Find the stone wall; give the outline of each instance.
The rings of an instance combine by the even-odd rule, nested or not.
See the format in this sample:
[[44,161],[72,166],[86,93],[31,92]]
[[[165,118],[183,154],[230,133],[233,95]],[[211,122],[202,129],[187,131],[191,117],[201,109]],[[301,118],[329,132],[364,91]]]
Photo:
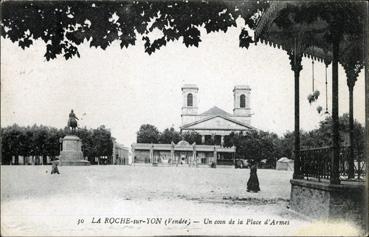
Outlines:
[[351,188],[344,191],[337,191],[331,192],[330,197],[330,217],[335,218],[342,218],[348,220],[361,220],[365,212],[365,206],[363,194],[363,190],[359,188]]
[[291,179],[292,188],[291,193],[290,205],[291,209],[308,216],[314,218],[329,218],[329,193],[323,190],[308,187],[308,186],[297,184],[299,183],[293,183]]
[[352,222],[357,225],[365,226],[365,203],[364,199],[365,191],[365,184],[358,182],[354,184],[345,184],[335,185],[325,182],[321,182],[293,179],[291,182],[291,194],[290,205],[291,209],[309,217],[316,219],[341,219]]

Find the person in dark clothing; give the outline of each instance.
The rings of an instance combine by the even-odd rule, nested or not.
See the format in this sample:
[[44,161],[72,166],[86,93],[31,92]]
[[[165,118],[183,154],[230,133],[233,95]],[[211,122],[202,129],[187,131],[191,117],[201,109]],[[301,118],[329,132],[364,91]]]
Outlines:
[[250,177],[247,183],[247,192],[256,192],[260,191],[259,183],[257,175],[257,167],[256,162],[252,160],[251,162],[250,171]]
[[58,168],[58,161],[56,160],[57,161],[53,161],[52,164],[52,169],[51,174],[58,173],[56,174],[60,174]]

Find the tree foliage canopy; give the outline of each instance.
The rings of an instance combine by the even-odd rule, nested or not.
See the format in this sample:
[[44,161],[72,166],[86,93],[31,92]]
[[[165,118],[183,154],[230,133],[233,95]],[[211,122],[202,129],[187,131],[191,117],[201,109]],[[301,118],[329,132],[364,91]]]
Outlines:
[[[252,29],[257,21],[257,13],[269,6],[268,1],[262,0],[256,1],[198,1],[176,0],[178,1],[121,1],[117,2],[109,1],[44,1],[40,2],[34,1],[7,1],[2,4],[1,35],[16,43],[24,49],[31,46],[35,40],[41,39],[46,45],[45,56],[47,60],[53,59],[62,54],[67,59],[80,55],[77,47],[88,40],[90,47],[105,49],[115,41],[119,42],[122,49],[136,44],[137,39],[141,38],[144,42],[145,52],[151,54],[171,41],[180,40],[187,46],[198,46],[201,41],[200,36],[200,28],[205,28],[207,33],[219,31],[227,31],[229,27],[236,26],[236,20],[240,17],[244,19],[247,26]],[[246,28],[241,31],[239,38],[241,47],[248,47],[252,40]],[[160,37],[153,39],[149,35],[155,30],[160,31]]]
[[327,28],[323,31],[319,32],[317,31],[313,32],[317,35],[323,32],[323,37],[325,41],[332,42],[337,35],[334,35],[338,33],[345,35],[349,35],[352,37],[358,37],[362,38],[364,33],[363,28],[365,24],[365,11],[367,11],[367,6],[365,2],[339,1],[335,2],[315,1],[317,2],[302,1],[289,4],[287,4],[285,8],[281,10],[279,15],[274,22],[280,27],[286,30],[296,26],[300,27],[311,23],[311,27],[316,27],[317,21],[325,22]]
[[[36,125],[24,127],[15,124],[1,129],[1,141],[2,147],[1,151],[2,163],[8,164],[10,161],[12,156],[18,157],[19,156],[47,156],[54,157],[60,155],[60,143],[59,139],[62,138],[66,135],[66,129],[58,129],[41,125]],[[79,128],[76,135],[82,140],[82,151],[84,156],[88,157],[111,156],[113,145],[110,131],[103,126],[96,129]]]
[[[273,133],[262,131],[251,131],[246,134],[232,133],[225,141],[225,146],[229,146],[236,145],[236,158],[241,159],[253,159],[259,161],[266,159],[268,164],[275,165],[275,160],[284,157],[293,158],[294,142],[294,132],[288,132],[281,137]],[[328,117],[321,122],[319,128],[308,131],[300,131],[300,140],[302,149],[325,147],[326,146],[332,146],[331,132],[332,124],[332,117]],[[352,142],[355,153],[361,156],[364,151],[364,129],[362,125],[356,121],[354,123],[353,136],[354,138]],[[349,132],[349,114],[343,114],[339,119],[340,127],[340,131],[347,133]],[[340,140],[344,140],[342,136]]]
[[[294,144],[294,132],[287,132],[281,137],[274,133],[270,132],[252,130],[245,134],[236,133],[232,133],[224,138],[224,146],[229,147],[236,146],[236,159],[252,159],[258,161],[266,160],[267,167],[275,167],[276,160],[282,157],[294,158],[293,154]],[[186,132],[181,134],[173,128],[167,128],[161,133],[154,125],[146,124],[141,126],[137,134],[137,143],[158,143],[169,144],[173,141],[175,143],[182,139],[192,144],[201,144],[201,136],[195,132]],[[319,128],[308,131],[300,131],[301,148],[315,148],[328,146],[332,145],[331,133],[332,123],[332,118],[328,117],[321,122]],[[363,155],[364,149],[364,127],[355,120],[353,134],[354,138],[352,143],[355,153],[359,155]],[[340,127],[340,131],[349,133],[349,114],[343,114],[339,119]],[[208,141],[206,145],[214,145],[216,141]]]
[[252,159],[257,161],[266,160],[267,163],[271,163],[270,167],[273,166],[273,162],[281,155],[279,149],[280,139],[277,134],[262,131],[258,131],[252,130],[246,134],[232,133],[231,132],[230,137],[226,142],[226,146],[230,146],[234,145],[236,148],[236,159]]
[[169,143],[174,142],[176,144],[182,139],[181,134],[172,127],[170,128],[166,128],[161,134],[160,132],[159,142],[163,144],[171,144]]
[[[325,120],[321,121],[319,128],[309,131],[301,131],[301,146],[304,150],[304,148],[315,148],[319,147],[332,146],[332,125],[333,121],[331,117],[327,117]],[[363,155],[364,149],[364,143],[365,139],[364,134],[364,127],[358,122],[354,120],[353,138],[352,144],[355,153],[359,155]],[[281,155],[289,158],[293,157],[294,132],[287,132],[281,139],[280,147],[280,151]],[[340,131],[345,133],[349,133],[349,115],[346,113],[339,117]],[[341,141],[345,140],[341,135]]]
[[190,144],[196,143],[197,144],[201,144],[201,135],[195,131],[191,131],[191,132],[188,131],[181,134],[182,135],[182,139],[186,141]]
[[201,136],[196,132],[189,132],[179,133],[181,132],[175,130],[173,127],[164,129],[161,133],[154,125],[148,124],[144,124],[143,126],[142,124],[137,134],[137,143],[152,143],[171,144],[172,142],[176,144],[183,139],[191,144],[195,143],[200,144],[201,142]]
[[137,143],[158,143],[160,138],[160,133],[158,129],[153,125],[149,124],[144,124],[142,125],[141,125],[139,130],[137,133]]

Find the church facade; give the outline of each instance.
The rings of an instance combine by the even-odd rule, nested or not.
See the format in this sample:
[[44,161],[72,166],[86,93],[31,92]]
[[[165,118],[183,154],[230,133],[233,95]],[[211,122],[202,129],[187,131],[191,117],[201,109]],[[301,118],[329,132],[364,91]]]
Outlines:
[[233,132],[244,133],[255,128],[251,127],[251,117],[250,98],[251,90],[249,86],[245,85],[239,85],[234,87],[233,92],[234,101],[233,112],[232,114],[225,111],[215,106],[202,113],[198,113],[198,106],[199,88],[193,84],[185,84],[182,88],[182,96],[183,100],[181,117],[182,121],[182,125],[180,128],[181,132],[190,132],[194,131],[201,135],[202,144],[211,144],[211,143],[223,146],[224,144],[225,137],[230,135]]
[[227,165],[235,165],[235,157],[236,147],[225,147],[224,142],[225,138],[233,132],[244,133],[255,128],[250,125],[251,121],[250,94],[251,90],[247,85],[235,86],[233,91],[234,101],[234,106],[233,113],[231,114],[215,106],[202,113],[198,113],[198,104],[199,88],[193,84],[186,84],[181,88],[183,100],[181,118],[182,120],[181,133],[188,132],[197,132],[201,137],[201,144],[190,144],[183,140],[177,143],[166,144],[132,143],[132,151],[133,163],[140,163],[176,165],[183,165],[196,166],[216,164]]

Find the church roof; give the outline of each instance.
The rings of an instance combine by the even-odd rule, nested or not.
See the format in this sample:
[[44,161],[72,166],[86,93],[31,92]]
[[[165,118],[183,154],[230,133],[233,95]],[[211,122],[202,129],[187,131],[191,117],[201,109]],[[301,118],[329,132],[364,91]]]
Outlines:
[[199,115],[204,116],[214,116],[219,115],[228,117],[232,116],[232,115],[221,109],[216,106],[213,107]]
[[[191,129],[190,127],[194,126],[195,125],[200,124],[213,119],[216,118],[220,118],[228,121],[232,123],[237,124],[245,128],[246,129],[250,129],[257,130],[257,129],[249,125],[243,123],[239,121],[235,120],[228,116],[221,115],[217,114],[219,115],[215,115],[209,116],[191,123],[185,124],[179,128],[184,129]],[[239,130],[238,128],[237,130]]]

